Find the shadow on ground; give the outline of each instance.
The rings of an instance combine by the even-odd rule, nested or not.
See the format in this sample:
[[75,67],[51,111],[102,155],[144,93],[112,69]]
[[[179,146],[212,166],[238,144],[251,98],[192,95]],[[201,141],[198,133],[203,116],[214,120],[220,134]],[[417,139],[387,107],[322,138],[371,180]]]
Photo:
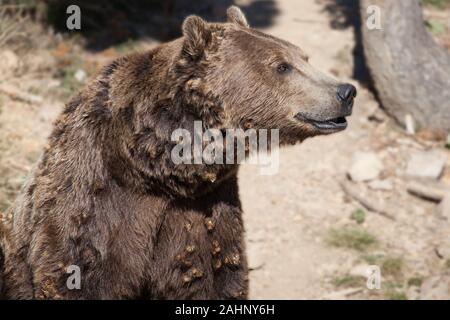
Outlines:
[[[67,32],[66,21],[68,15],[65,11],[69,5],[76,4],[81,8],[81,36],[86,39],[87,48],[93,50],[99,50],[128,41],[147,37],[161,41],[166,41],[179,36],[182,22],[187,15],[196,14],[209,21],[225,21],[226,9],[231,5],[235,4],[235,0],[201,0],[195,1],[173,0],[105,0],[92,1],[86,0],[48,0],[45,14],[47,22],[60,32]],[[262,28],[270,26],[278,12],[274,0],[254,0],[245,5],[240,7],[246,14],[250,23],[253,27]]]
[[349,27],[353,27],[355,35],[355,45],[353,53],[354,61],[353,78],[364,84],[368,87],[373,87],[364,54],[362,34],[361,27],[362,27],[360,13],[360,2],[356,0],[325,0],[324,10],[331,16],[331,27],[335,29],[344,29]]

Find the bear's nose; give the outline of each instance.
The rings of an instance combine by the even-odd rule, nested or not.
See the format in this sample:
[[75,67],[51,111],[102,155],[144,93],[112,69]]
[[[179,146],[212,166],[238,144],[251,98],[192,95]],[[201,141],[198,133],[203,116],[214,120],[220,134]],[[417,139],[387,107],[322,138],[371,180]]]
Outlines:
[[345,103],[347,104],[351,104],[351,103],[355,96],[356,98],[357,91],[355,87],[353,85],[349,84],[343,84],[338,86],[337,94],[340,100]]

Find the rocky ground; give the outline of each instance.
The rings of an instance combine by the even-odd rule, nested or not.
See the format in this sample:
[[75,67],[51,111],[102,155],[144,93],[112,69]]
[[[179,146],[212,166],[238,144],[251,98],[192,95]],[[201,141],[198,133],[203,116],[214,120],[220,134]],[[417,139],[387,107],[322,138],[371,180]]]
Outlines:
[[[348,129],[339,134],[311,139],[298,146],[283,148],[280,152],[279,173],[271,176],[260,175],[258,166],[247,164],[240,171],[240,190],[245,214],[247,247],[249,256],[251,288],[250,297],[256,299],[449,299],[450,271],[450,151],[445,147],[447,137],[443,133],[424,130],[411,134],[398,127],[381,109],[371,92],[360,82],[353,78],[355,35],[353,27],[333,28],[332,21],[337,18],[326,9],[330,0],[285,0],[276,2],[278,13],[273,24],[263,30],[299,45],[309,54],[313,65],[357,86],[359,92]],[[135,41],[94,53],[86,51],[78,42],[35,27],[28,31],[28,37],[36,40],[27,48],[8,47],[0,49],[0,169],[0,212],[9,206],[31,166],[36,160],[51,128],[51,123],[71,94],[78,90],[101,65],[122,53],[155,45],[154,40]],[[426,8],[426,14],[432,31],[443,46],[447,43],[449,11]],[[368,267],[375,265],[381,269],[381,289],[368,289],[366,285]]]

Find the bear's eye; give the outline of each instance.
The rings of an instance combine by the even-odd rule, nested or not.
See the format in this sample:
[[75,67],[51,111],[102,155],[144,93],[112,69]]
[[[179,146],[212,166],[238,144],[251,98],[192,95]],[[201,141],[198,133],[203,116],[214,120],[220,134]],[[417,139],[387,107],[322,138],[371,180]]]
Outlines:
[[277,72],[281,74],[289,72],[292,68],[292,66],[290,64],[286,63],[282,63],[277,66]]

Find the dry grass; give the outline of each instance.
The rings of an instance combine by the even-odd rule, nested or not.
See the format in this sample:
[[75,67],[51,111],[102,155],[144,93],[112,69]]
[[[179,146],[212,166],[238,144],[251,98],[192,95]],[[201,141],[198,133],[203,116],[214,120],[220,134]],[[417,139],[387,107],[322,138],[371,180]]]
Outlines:
[[354,249],[359,251],[363,251],[372,246],[377,242],[376,238],[365,230],[361,228],[351,227],[345,227],[338,229],[330,229],[327,240],[328,244],[332,246],[339,247]]
[[356,276],[348,274],[344,274],[346,275],[339,276],[335,278],[333,278],[331,282],[335,287],[340,288],[358,287],[362,287],[364,286],[366,282],[366,278],[365,278],[361,276]]
[[4,4],[4,1],[0,0],[0,49],[8,44],[15,43],[19,43],[25,39],[27,35],[26,28],[23,28],[29,19],[29,16],[23,13],[26,7],[27,6],[23,5]]
[[423,0],[423,3],[426,5],[428,5],[436,7],[440,9],[443,9],[450,6],[450,0]]
[[397,278],[401,277],[404,263],[402,258],[398,257],[386,257],[382,263],[381,267],[382,273],[385,276],[391,276],[395,278]]

